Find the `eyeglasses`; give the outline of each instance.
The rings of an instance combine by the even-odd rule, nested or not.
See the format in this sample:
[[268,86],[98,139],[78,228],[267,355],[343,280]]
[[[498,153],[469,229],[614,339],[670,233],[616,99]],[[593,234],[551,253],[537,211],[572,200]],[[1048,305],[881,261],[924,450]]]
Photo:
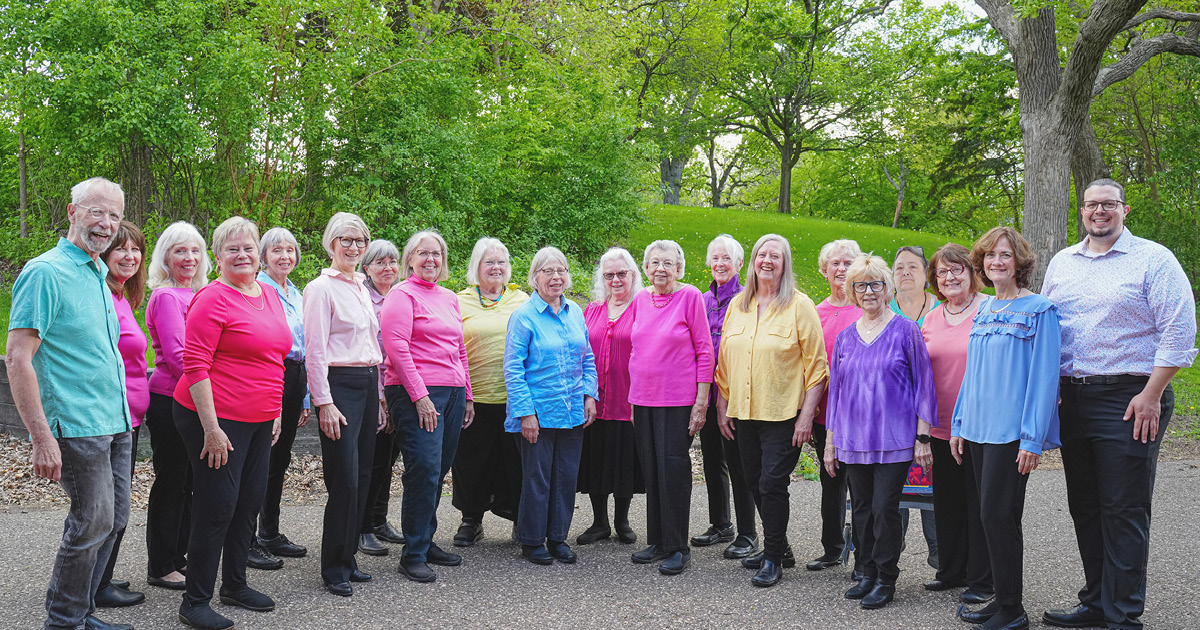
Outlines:
[[107,217],[111,223],[118,224],[122,221],[122,215],[115,212],[106,211],[97,207],[89,207],[79,206],[79,209],[86,211],[87,216],[94,220],[100,220]]
[[1084,209],[1088,211],[1094,211],[1100,208],[1102,208],[1107,211],[1114,211],[1123,206],[1124,202],[1121,200],[1105,200],[1103,201],[1086,201],[1084,204]]
[[548,277],[559,276],[565,277],[569,275],[569,269],[561,268],[549,269],[551,268],[544,268],[539,270],[539,274],[540,273]]
[[679,265],[675,262],[670,260],[664,261],[655,260],[651,260],[647,265],[650,269],[661,269],[665,270],[674,268]]
[[602,277],[607,281],[611,281],[615,278],[623,280],[626,279],[629,274],[629,270],[623,270],[618,272],[608,272],[604,273]]
[[855,292],[861,294],[869,292],[876,293],[883,292],[886,286],[885,281],[872,281],[868,282],[856,282],[852,285]]
[[955,265],[948,268],[940,268],[935,271],[936,278],[945,278],[948,276],[959,276],[963,274],[965,270],[964,265]]
[[440,259],[444,256],[441,250],[419,250],[415,252],[416,256],[420,258]]
[[510,263],[506,260],[485,260],[481,262],[484,266],[491,267],[503,267],[508,265]]
[[365,248],[367,244],[366,240],[361,238],[343,237],[338,237],[339,243],[344,247],[348,248],[354,246],[360,249]]
[[382,269],[390,267],[398,267],[398,261],[391,258],[382,259],[373,261],[369,266]]

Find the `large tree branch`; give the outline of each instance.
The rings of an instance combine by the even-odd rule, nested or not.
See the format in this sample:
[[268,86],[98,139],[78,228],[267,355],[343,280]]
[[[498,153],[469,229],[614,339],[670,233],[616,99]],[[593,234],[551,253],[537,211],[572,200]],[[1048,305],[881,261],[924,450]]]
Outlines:
[[1148,21],[1155,19],[1163,19],[1176,22],[1189,22],[1200,21],[1200,13],[1188,13],[1163,9],[1151,9],[1134,17],[1125,24],[1122,30],[1130,30]]
[[[1086,119],[1092,97],[1092,88],[1097,78],[1103,58],[1114,38],[1143,7],[1147,0],[1097,0],[1092,6],[1091,14],[1081,25],[1070,54],[1055,101],[1061,108],[1063,123],[1069,127],[1077,127]],[[1075,137],[1071,129],[1062,129],[1070,137]]]
[[1169,33],[1142,40],[1138,40],[1121,59],[1101,69],[1094,82],[1091,91],[1091,97],[1096,97],[1108,87],[1130,77],[1143,65],[1156,56],[1165,53],[1200,57],[1200,42],[1195,37],[1189,38]]
[[1014,8],[1009,0],[976,0],[976,4],[984,10],[990,23],[1005,41],[1009,50],[1014,51],[1018,50],[1017,16]]

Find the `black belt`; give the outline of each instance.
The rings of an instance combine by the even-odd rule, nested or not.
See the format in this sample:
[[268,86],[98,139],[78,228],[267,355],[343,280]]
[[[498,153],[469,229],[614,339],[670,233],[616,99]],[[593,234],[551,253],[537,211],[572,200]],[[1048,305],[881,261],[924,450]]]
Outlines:
[[285,367],[290,366],[297,366],[302,368],[306,365],[304,360],[296,360],[284,358],[284,363]]
[[1067,376],[1061,377],[1061,384],[1082,385],[1110,385],[1141,384],[1147,382],[1149,377],[1145,375],[1123,374],[1117,375],[1099,375],[1075,377],[1073,376]]

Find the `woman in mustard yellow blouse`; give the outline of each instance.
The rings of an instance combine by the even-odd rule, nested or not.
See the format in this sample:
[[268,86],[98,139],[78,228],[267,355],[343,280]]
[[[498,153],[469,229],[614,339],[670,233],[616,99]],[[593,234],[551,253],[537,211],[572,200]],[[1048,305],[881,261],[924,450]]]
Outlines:
[[819,317],[811,299],[796,288],[789,242],[782,236],[770,234],[761,237],[752,249],[750,281],[729,307],[724,324],[715,380],[718,390],[718,421],[722,435],[738,444],[746,477],[763,522],[764,552],[742,560],[743,566],[759,570],[750,582],[761,587],[775,586],[781,578],[781,567],[796,564],[785,535],[789,516],[789,482],[803,446],[811,437],[813,418],[828,377],[827,357]]
[[509,316],[530,297],[510,282],[512,272],[509,251],[500,240],[485,237],[477,241],[468,264],[466,280],[469,286],[458,294],[475,408],[475,421],[462,431],[452,469],[453,487],[453,506],[462,512],[462,522],[454,538],[454,546],[470,546],[483,537],[482,517],[489,510],[503,518],[515,521],[519,502],[522,479],[520,458],[514,441],[504,430],[507,397],[503,369],[506,332]]

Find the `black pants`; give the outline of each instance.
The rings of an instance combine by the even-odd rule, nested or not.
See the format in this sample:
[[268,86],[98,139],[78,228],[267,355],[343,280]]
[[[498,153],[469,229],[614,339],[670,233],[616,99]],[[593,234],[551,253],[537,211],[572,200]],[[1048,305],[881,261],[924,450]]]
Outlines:
[[218,419],[219,426],[226,434],[233,448],[228,454],[228,462],[219,468],[210,468],[207,459],[199,459],[204,443],[204,434],[198,413],[174,402],[173,408],[176,425],[187,449],[187,455],[196,483],[193,496],[191,534],[189,541],[185,602],[192,606],[208,604],[212,598],[219,564],[223,589],[236,590],[246,585],[246,564],[256,519],[265,493],[273,424],[269,421],[254,423]]
[[992,587],[990,563],[985,544],[971,545],[971,541],[982,541],[984,536],[980,516],[980,496],[976,487],[969,449],[964,449],[962,466],[952,456],[948,441],[932,438],[934,515],[937,532],[938,563],[937,580],[990,591]]
[[521,456],[511,434],[505,433],[506,404],[474,403],[475,417],[471,426],[462,430],[452,468],[453,490],[453,506],[462,512],[465,517],[478,518],[488,510],[506,519],[516,520],[522,485],[522,469]]
[[376,367],[329,367],[328,380],[333,403],[346,419],[346,425],[341,427],[340,439],[334,440],[320,432],[324,476],[328,497],[324,514],[321,553],[322,578],[327,583],[347,582],[351,572],[357,568],[355,557],[371,472],[380,404],[378,395],[379,375]]
[[724,527],[731,525],[730,504],[731,488],[738,534],[753,537],[757,535],[754,497],[747,482],[737,442],[724,439],[718,425],[715,405],[708,408],[705,425],[699,432],[703,462],[703,469],[708,498],[709,520],[713,526]]
[[146,530],[147,539],[148,577],[162,577],[187,566],[186,554],[190,538],[192,490],[192,471],[187,450],[173,419],[173,399],[166,395],[150,393],[150,403],[143,422],[149,430],[153,454],[152,461],[155,477],[148,497]]
[[258,532],[262,538],[269,539],[277,537],[279,533],[280,506],[285,475],[292,458],[292,446],[295,439],[307,389],[305,365],[303,361],[284,360],[284,383],[281,414],[281,430],[279,438],[271,448],[266,493],[259,519]]
[[[1019,473],[1016,462],[1019,450],[1019,441],[1002,444],[982,444],[966,441],[966,447],[970,454],[978,495],[986,499],[981,501],[980,514],[987,554],[989,558],[997,603],[1003,606],[1020,606],[1022,601],[1023,579],[1023,535],[1021,526],[1028,475]],[[972,547],[977,544],[975,540],[970,540]]]
[[812,437],[821,488],[820,510],[821,524],[821,541],[824,555],[842,554],[844,548],[844,532],[848,483],[845,474],[830,477],[823,464],[823,456],[826,445],[827,433],[825,426],[814,423]]
[[646,488],[647,516],[647,540],[650,545],[658,545],[661,550],[668,553],[688,550],[688,531],[692,478],[689,451],[691,439],[688,430],[691,406],[657,407],[645,407],[633,405],[633,418],[637,447]]
[[765,558],[780,562],[787,546],[786,532],[790,514],[790,500],[789,489],[791,477],[799,459],[800,449],[791,444],[795,427],[794,421],[761,421],[736,419],[735,424],[735,441],[739,448],[747,483],[763,522],[763,548]]
[[[120,547],[126,528],[122,527],[117,531],[115,541],[106,566],[99,583],[98,590],[102,590],[110,585],[113,575]],[[133,474],[136,469],[136,464],[137,460],[136,455],[137,451],[140,426],[132,428],[131,437],[131,445],[130,468],[131,472],[130,479],[133,479]]]
[[1160,401],[1160,421],[1155,439],[1145,444],[1132,438],[1134,421],[1121,420],[1129,401],[1145,387],[1145,381],[1112,385],[1076,385],[1065,383],[1061,386],[1060,431],[1068,500],[1084,570],[1085,585],[1079,593],[1080,603],[1103,610],[1109,628],[1140,628],[1144,609],[1152,499],[1158,458],[1162,439],[1174,409],[1174,390],[1168,385]]
[[376,432],[370,481],[367,487],[366,504],[361,523],[361,533],[372,533],[375,527],[387,523],[394,466],[400,454],[399,445],[395,437],[394,427],[390,427],[390,431]]
[[899,573],[898,565],[902,536],[899,512],[899,503],[911,461],[883,464],[843,464],[850,488],[853,526],[860,544],[859,559],[865,576],[889,585],[894,585]]

